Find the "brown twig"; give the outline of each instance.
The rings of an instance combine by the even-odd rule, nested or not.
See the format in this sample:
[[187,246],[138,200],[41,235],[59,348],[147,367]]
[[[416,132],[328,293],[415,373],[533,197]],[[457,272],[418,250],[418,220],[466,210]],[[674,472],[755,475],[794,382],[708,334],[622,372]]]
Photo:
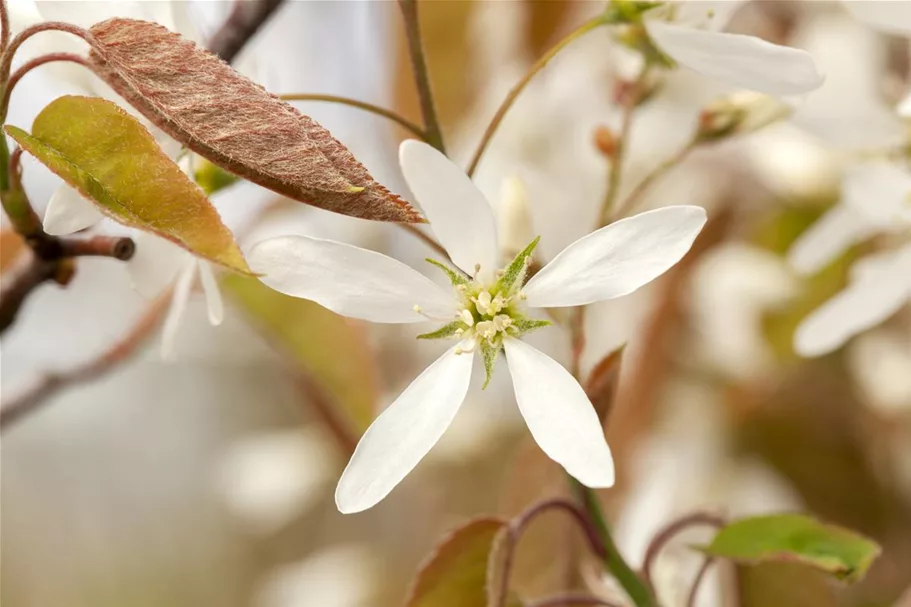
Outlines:
[[508,596],[509,584],[517,545],[527,527],[540,515],[550,511],[561,510],[570,515],[582,530],[592,551],[602,559],[605,554],[605,549],[599,535],[592,522],[584,511],[571,501],[564,498],[552,498],[538,503],[530,507],[511,521],[507,529],[507,542],[499,588],[497,594],[491,602],[494,607],[504,607]]
[[448,253],[442,245],[414,224],[396,224],[417,237],[435,251],[443,256],[447,259],[450,259]]
[[132,239],[125,237],[95,236],[88,239],[60,239],[62,256],[67,257],[96,256],[109,257],[123,261],[131,259],[135,252],[135,244]]
[[612,216],[617,219],[621,218],[634,209],[646,192],[669,172],[678,166],[700,145],[701,141],[695,138],[684,146],[660,164],[638,183],[622,203],[613,211]]
[[605,607],[623,607],[621,604],[597,597],[581,594],[566,594],[543,599],[530,603],[528,607],[570,607],[580,605],[587,605]]
[[56,273],[57,263],[47,262],[35,256],[29,264],[12,278],[5,280],[0,295],[0,333],[13,324],[26,298],[40,285],[47,281],[52,280]]
[[427,135],[421,127],[392,111],[373,104],[345,97],[326,94],[303,94],[295,93],[279,95],[281,99],[287,101],[315,101],[336,103],[353,107],[384,117],[395,122],[422,140],[429,142]]
[[688,596],[686,607],[696,607],[696,601],[701,584],[711,566],[715,562],[713,557],[706,556],[704,559],[702,564],[695,577]]
[[720,528],[725,525],[725,520],[720,516],[708,513],[694,513],[672,522],[657,533],[648,546],[644,560],[642,574],[649,587],[654,588],[652,576],[652,571],[659,555],[668,542],[685,529],[695,526],[709,526]]
[[399,0],[399,6],[402,14],[407,42],[424,125],[425,140],[445,154],[445,148],[441,127],[434,102],[433,95],[420,28],[417,0]]
[[68,371],[56,373],[48,373],[32,388],[0,407],[0,430],[7,430],[10,425],[36,410],[52,396],[63,388],[90,382],[124,363],[137,353],[141,345],[150,337],[167,308],[170,300],[171,289],[168,289],[153,302],[140,319],[123,338],[96,358]]
[[0,53],[6,48],[9,43],[11,33],[9,19],[9,13],[6,0],[0,0]]
[[44,55],[29,60],[12,73],[4,90],[0,105],[4,114],[8,111],[11,95],[13,90],[18,83],[27,73],[36,68],[51,62],[72,62],[83,66],[90,70],[94,69],[83,56],[72,53],[58,52]]
[[212,37],[207,45],[208,49],[226,62],[231,63],[248,42],[281,5],[284,0],[236,0],[232,12],[221,27]]

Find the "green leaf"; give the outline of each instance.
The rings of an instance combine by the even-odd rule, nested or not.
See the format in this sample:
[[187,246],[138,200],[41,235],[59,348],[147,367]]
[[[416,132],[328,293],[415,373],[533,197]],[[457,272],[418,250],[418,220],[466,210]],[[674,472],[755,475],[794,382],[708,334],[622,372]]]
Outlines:
[[482,389],[485,389],[489,385],[500,350],[499,344],[495,345],[492,345],[485,340],[481,339],[479,343],[480,350],[484,364],[486,377]]
[[21,146],[69,184],[95,203],[102,212],[120,223],[157,234],[204,258],[231,269],[245,273],[250,271],[233,237],[202,190],[182,172],[178,165],[164,154],[151,135],[138,121],[117,105],[105,99],[65,95],[53,101],[39,113],[33,124],[31,134],[12,126],[6,126],[6,131]]
[[497,287],[497,292],[506,296],[512,294],[513,290],[518,288],[523,284],[528,265],[527,261],[531,256],[540,239],[539,235],[523,250],[518,254],[505,270],[503,276],[498,280]]
[[530,319],[514,319],[508,330],[510,334],[516,337],[519,337],[535,330],[552,325],[550,321],[546,320]]
[[201,158],[194,172],[194,177],[197,184],[210,196],[216,192],[229,186],[237,182],[240,178],[226,171],[220,167],[203,158]]
[[447,275],[453,287],[470,284],[470,278],[460,271],[452,268],[445,264],[431,258],[426,258],[426,261],[440,269]]
[[438,339],[452,337],[456,335],[459,330],[465,330],[467,327],[461,320],[456,320],[432,332],[421,334],[416,337],[419,339]]
[[749,518],[734,522],[720,531],[709,545],[701,549],[709,554],[730,559],[740,563],[753,563],[771,561],[798,562],[808,565],[846,581],[852,582],[861,579],[881,550],[875,542],[857,533],[837,526],[824,524],[808,516],[796,514],[783,514]]
[[325,413],[336,416],[330,422],[339,423],[349,430],[354,441],[368,427],[374,418],[379,391],[379,373],[362,325],[327,310],[313,302],[284,295],[267,287],[257,279],[229,274],[221,281],[225,291],[278,350],[302,373],[328,396],[333,409]]
[[437,546],[435,550],[419,569],[406,602],[406,607],[487,607],[488,560],[494,548],[498,532],[506,526],[505,520],[490,518],[481,518],[473,520],[449,533]]

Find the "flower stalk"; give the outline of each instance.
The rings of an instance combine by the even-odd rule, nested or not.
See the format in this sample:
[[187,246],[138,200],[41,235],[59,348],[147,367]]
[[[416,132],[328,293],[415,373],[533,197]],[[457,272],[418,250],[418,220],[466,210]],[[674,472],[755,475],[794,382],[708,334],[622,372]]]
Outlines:
[[445,147],[441,128],[435,105],[426,59],[426,55],[421,36],[417,0],[399,0],[399,6],[402,13],[410,58],[418,94],[424,126],[422,139],[445,154]]

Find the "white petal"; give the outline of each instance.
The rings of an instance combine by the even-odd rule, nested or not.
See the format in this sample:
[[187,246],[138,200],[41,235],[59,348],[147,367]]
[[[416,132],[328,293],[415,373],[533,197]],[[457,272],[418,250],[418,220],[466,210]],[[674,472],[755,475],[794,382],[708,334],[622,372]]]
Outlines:
[[285,294],[314,301],[341,315],[377,322],[392,323],[418,322],[427,319],[413,310],[417,304],[425,314],[447,320],[454,318],[456,311],[454,296],[405,264],[379,253],[332,241],[300,236],[285,236],[266,240],[255,245],[246,258],[253,272],[262,274],[261,279],[266,285]]
[[53,193],[46,208],[43,223],[44,229],[49,235],[58,236],[71,234],[92,226],[102,220],[104,216],[93,203],[81,195],[78,191],[66,184],[62,184]]
[[338,508],[343,513],[358,512],[372,507],[386,496],[418,463],[441,437],[455,416],[466,395],[470,382],[474,355],[454,353],[457,346],[448,351],[424,371],[371,425],[361,439],[339,482],[335,497]]
[[176,280],[169,310],[163,326],[161,349],[161,357],[168,360],[172,357],[176,335],[190,298],[197,267],[195,260],[191,259],[181,271]]
[[869,260],[850,285],[807,317],[796,330],[794,341],[795,352],[803,356],[818,356],[835,350],[855,335],[879,324],[891,316],[911,298],[911,245],[888,256],[879,256],[875,264]]
[[900,117],[905,118],[911,118],[911,91],[899,104],[896,109],[896,111]]
[[565,468],[568,473],[588,487],[611,487],[614,482],[614,467],[612,457],[600,422],[591,403],[579,383],[557,362],[519,339],[507,338],[504,343],[509,371],[512,376],[517,403],[534,439],[547,455]]
[[859,0],[857,1],[846,1],[844,4],[853,17],[867,24],[867,25],[883,32],[906,37],[911,36],[911,3],[906,0]]
[[852,208],[839,203],[829,210],[805,231],[800,236],[793,244],[788,253],[788,262],[801,274],[813,274],[827,265],[848,248],[872,236],[876,231],[862,215]]
[[156,296],[174,281],[177,274],[192,256],[187,251],[165,239],[145,232],[138,232],[134,238],[136,249],[134,256],[126,264],[132,287],[144,297],[151,298]]
[[210,323],[214,326],[218,326],[223,322],[224,316],[224,310],[223,301],[217,281],[210,263],[201,259],[197,259],[202,287],[206,300],[208,316]]
[[679,63],[699,73],[731,85],[775,95],[795,95],[809,92],[822,85],[824,78],[819,72],[812,58],[806,51],[773,44],[753,36],[713,32],[661,21],[647,20],[646,25],[649,34],[661,49]]
[[534,307],[560,307],[581,305],[627,295],[661,275],[675,264],[685,255],[706,222],[705,209],[695,206],[672,206],[643,213],[616,222],[598,230],[572,243],[531,279],[524,289],[528,305]]
[[851,166],[847,169],[842,184],[842,202],[866,217],[867,222],[884,230],[896,227],[903,213],[911,207],[911,172],[903,168],[898,163],[882,162],[873,162]]
[[428,144],[414,140],[407,140],[401,144],[399,154],[401,167],[406,182],[430,222],[430,227],[457,266],[469,274],[473,274],[475,265],[480,264],[485,275],[492,276],[498,265],[497,237],[494,216],[490,205],[484,196],[465,173],[444,155]]

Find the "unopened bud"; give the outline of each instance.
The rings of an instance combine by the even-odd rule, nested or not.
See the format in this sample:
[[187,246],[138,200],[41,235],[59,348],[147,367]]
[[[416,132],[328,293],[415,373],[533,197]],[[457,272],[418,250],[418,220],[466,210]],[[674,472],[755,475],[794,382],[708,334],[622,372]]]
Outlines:
[[699,138],[705,140],[714,140],[737,134],[751,133],[789,116],[794,111],[792,107],[770,96],[753,92],[743,91],[714,101],[704,108],[699,119]]
[[615,155],[617,148],[617,139],[613,131],[607,126],[601,125],[596,128],[594,134],[594,143],[598,151],[606,157],[610,159]]
[[534,237],[531,214],[529,210],[526,190],[523,182],[516,175],[504,179],[501,188],[499,214],[499,231],[504,257],[510,259],[523,250]]

